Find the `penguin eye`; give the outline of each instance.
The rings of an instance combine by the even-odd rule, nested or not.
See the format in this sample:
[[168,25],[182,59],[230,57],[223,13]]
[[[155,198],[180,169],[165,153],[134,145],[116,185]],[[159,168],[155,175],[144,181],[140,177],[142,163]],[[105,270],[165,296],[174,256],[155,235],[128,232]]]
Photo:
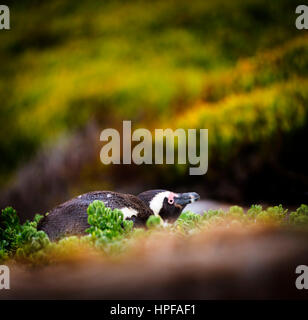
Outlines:
[[170,205],[174,204],[174,197],[177,195],[172,192],[170,192],[168,198],[168,202]]

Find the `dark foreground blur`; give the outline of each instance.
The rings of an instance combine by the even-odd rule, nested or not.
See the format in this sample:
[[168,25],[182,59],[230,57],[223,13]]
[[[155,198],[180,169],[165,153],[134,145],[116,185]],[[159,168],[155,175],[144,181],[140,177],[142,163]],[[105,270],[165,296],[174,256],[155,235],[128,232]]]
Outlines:
[[1,298],[28,299],[65,299],[69,298],[78,299],[259,299],[277,299],[308,298],[306,290],[298,290],[295,286],[295,281],[298,275],[294,272],[298,265],[308,264],[308,234],[300,231],[290,231],[279,229],[258,229],[230,230],[225,229],[208,232],[189,239],[171,238],[150,238],[138,244],[131,255],[112,262],[98,257],[83,253],[75,257],[68,257],[62,263],[37,269],[27,269],[21,266],[11,266],[11,290],[1,291]]

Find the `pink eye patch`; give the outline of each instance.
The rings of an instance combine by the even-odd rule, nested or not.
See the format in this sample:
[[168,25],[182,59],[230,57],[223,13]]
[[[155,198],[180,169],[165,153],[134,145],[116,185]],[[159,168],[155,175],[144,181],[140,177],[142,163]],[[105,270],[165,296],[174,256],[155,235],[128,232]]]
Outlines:
[[174,202],[174,197],[178,197],[177,196],[175,193],[171,192],[170,193],[168,197],[168,202],[169,204],[173,204]]

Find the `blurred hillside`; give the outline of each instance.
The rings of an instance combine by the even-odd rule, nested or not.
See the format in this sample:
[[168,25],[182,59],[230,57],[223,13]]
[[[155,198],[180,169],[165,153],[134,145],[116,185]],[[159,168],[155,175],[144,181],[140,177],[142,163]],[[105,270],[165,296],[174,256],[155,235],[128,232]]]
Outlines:
[[[27,0],[7,2],[11,10],[11,32],[0,32],[0,94],[1,98],[0,119],[0,184],[3,190],[0,201],[1,206],[10,204],[29,216],[33,211],[41,212],[75,194],[96,189],[113,189],[134,192],[155,187],[179,189],[196,188],[201,194],[217,199],[247,203],[262,201],[296,204],[307,200],[308,178],[306,143],[308,127],[308,45],[307,30],[296,30],[295,25],[295,8],[301,1],[285,0],[275,1],[253,0],[181,1],[94,1],[80,2],[69,0],[45,2]],[[105,128],[122,126],[122,120],[132,120],[134,127],[159,128],[209,128],[209,170],[205,176],[188,176],[186,166],[128,166],[104,167],[99,161],[99,132]]]

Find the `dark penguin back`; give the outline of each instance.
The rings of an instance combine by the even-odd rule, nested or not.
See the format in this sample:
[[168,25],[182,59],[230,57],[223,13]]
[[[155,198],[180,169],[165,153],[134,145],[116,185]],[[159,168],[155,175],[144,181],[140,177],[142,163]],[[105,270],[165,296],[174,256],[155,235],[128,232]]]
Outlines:
[[47,233],[47,234],[52,241],[56,240],[64,236],[75,235],[81,235],[85,234],[85,230],[89,228],[87,211],[88,205],[95,200],[99,200],[104,202],[106,206],[112,209],[130,208],[137,211],[137,216],[130,219],[134,221],[134,226],[145,225],[147,218],[153,213],[145,203],[135,196],[128,194],[124,194],[108,191],[96,191],[84,194],[70,200],[58,206],[49,212],[40,222],[38,226],[38,230],[42,230]]

